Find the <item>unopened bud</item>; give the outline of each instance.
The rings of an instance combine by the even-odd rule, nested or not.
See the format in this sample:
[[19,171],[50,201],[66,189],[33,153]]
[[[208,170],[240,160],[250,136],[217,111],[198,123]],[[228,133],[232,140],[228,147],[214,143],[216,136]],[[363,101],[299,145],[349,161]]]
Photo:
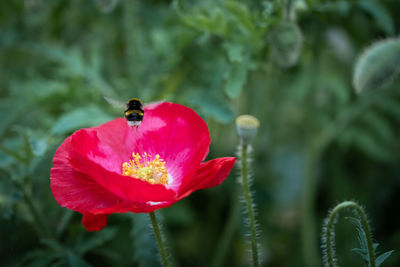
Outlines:
[[239,136],[244,144],[248,144],[253,140],[257,133],[260,124],[259,120],[255,117],[250,115],[241,115],[236,118],[236,124],[237,132]]
[[275,27],[270,34],[271,50],[273,57],[280,67],[285,68],[291,67],[296,64],[300,56],[303,42],[303,38],[302,33],[298,25],[293,22],[289,21],[280,21]]

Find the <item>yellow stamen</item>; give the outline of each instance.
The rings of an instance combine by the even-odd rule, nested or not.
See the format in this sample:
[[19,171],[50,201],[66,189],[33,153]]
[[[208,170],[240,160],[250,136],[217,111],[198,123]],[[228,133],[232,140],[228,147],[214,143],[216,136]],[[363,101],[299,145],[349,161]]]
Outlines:
[[122,165],[122,175],[128,176],[146,181],[152,184],[159,184],[168,185],[168,173],[165,166],[165,160],[161,159],[158,153],[153,160],[151,155],[145,152],[141,157],[138,153],[132,153],[132,157],[133,159],[128,162],[124,162]]

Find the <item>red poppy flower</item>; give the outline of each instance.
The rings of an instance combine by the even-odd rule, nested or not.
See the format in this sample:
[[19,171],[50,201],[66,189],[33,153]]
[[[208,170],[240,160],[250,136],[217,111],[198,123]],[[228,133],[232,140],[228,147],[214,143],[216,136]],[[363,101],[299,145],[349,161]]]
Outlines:
[[84,129],[75,132],[62,143],[55,154],[50,178],[52,192],[57,202],[62,206],[83,213],[82,224],[90,231],[98,231],[106,226],[108,215],[114,213],[133,212],[138,213],[142,212],[146,213],[169,206],[197,190],[216,186],[223,182],[230,172],[236,160],[232,157],[218,158],[202,163],[208,154],[210,139],[207,125],[193,110],[178,104],[164,102],[147,106],[142,124],[137,128],[129,127],[124,119],[116,119],[96,127]]

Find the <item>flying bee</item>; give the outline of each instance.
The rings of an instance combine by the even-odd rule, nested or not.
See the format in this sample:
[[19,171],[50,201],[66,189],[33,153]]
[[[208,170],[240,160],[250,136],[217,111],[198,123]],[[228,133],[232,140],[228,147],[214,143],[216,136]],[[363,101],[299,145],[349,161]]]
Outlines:
[[126,119],[129,126],[134,127],[139,127],[142,122],[144,115],[144,113],[143,104],[141,100],[137,98],[132,98],[125,104],[116,100],[106,97],[104,97],[106,101],[116,107],[125,107],[126,108],[124,112],[125,119]]

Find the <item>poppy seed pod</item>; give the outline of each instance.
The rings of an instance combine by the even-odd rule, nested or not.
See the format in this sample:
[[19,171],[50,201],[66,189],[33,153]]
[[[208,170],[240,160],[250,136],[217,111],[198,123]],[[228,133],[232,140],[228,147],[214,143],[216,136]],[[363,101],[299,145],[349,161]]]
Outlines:
[[256,117],[249,115],[241,115],[236,118],[236,126],[237,132],[241,140],[244,144],[248,144],[253,140],[257,133],[260,124],[258,119]]

